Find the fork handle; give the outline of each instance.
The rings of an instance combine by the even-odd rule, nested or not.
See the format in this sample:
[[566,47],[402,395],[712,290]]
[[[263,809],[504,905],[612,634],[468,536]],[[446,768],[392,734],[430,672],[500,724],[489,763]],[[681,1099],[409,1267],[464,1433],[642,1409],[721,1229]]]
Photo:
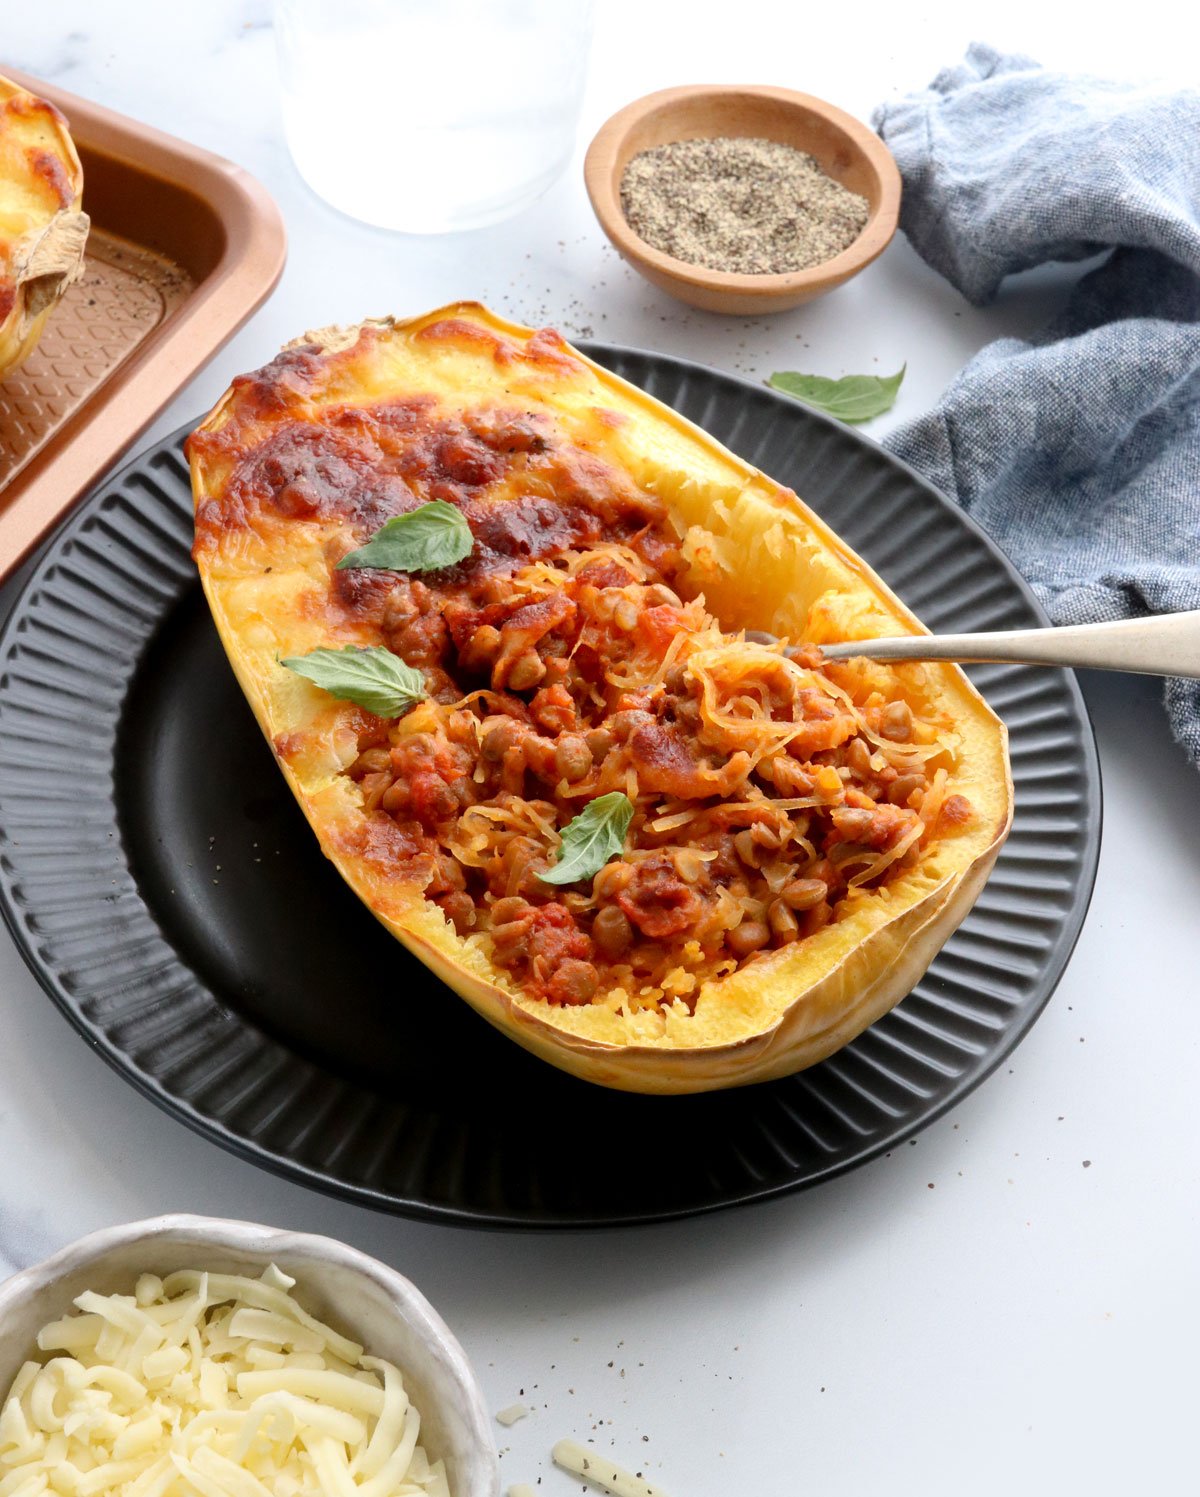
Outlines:
[[1200,678],[1200,609],[1092,624],[950,635],[914,635],[822,645],[826,658],[866,657],[877,660],[945,660],[965,663],[999,661],[1114,670],[1145,674]]

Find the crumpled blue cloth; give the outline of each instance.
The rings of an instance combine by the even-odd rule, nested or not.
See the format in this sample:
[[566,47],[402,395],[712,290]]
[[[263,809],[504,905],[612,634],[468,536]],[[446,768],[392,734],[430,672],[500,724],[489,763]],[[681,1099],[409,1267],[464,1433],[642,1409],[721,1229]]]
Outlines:
[[[962,64],[940,73],[927,90],[878,108],[872,121],[898,161],[903,180],[901,226],[920,255],[976,305],[989,302],[1007,275],[1052,261],[1081,260],[1109,248],[1107,259],[1077,283],[1060,315],[1033,338],[993,341],[963,368],[931,411],[893,431],[884,444],[952,496],[988,530],[1029,580],[1054,621],[1062,625],[1200,607],[1200,93],[1072,76],[975,44]],[[1170,679],[1164,691],[1173,731],[1200,767],[1200,682]]]

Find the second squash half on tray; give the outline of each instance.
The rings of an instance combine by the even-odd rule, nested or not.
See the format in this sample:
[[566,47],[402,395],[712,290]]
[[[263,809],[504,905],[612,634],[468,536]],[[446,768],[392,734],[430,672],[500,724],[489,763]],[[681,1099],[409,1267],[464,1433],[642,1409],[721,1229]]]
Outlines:
[[[438,976],[504,1032],[551,1063],[603,1085],[648,1092],[692,1092],[781,1077],[840,1048],[905,996],[973,903],[1009,829],[1013,801],[1004,728],[957,667],[821,661],[821,641],[914,631],[921,626],[878,578],[795,497],[685,420],[568,347],[556,334],[515,327],[473,303],[306,335],[263,369],[238,380],[188,443],[196,502],[196,559],[219,633],[248,700],[327,856],[377,917]],[[807,646],[790,655],[742,639],[752,628]],[[433,988],[396,993],[397,1007],[444,1000]]]
[[35,348],[48,318],[68,287],[82,275],[89,220],[82,210],[83,171],[66,121],[54,106],[0,76],[0,378],[19,366]]

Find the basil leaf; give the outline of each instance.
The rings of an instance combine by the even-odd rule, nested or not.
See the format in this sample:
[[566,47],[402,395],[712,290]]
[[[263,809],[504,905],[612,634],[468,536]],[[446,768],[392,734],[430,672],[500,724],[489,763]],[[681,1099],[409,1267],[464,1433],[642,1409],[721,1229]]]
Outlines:
[[364,546],[351,552],[338,563],[338,568],[368,568],[410,572],[441,569],[452,565],[468,556],[473,549],[474,539],[466,518],[458,508],[444,500],[433,500],[387,521]]
[[888,377],[853,375],[835,379],[795,372],[776,372],[766,381],[769,386],[791,396],[848,424],[865,422],[891,409],[906,372],[906,365],[895,375]]
[[350,701],[381,717],[388,718],[400,716],[428,696],[422,673],[385,648],[347,646],[341,649],[316,649],[303,656],[283,659],[281,664],[312,682],[338,699]]
[[593,876],[614,856],[621,852],[634,810],[631,801],[622,792],[611,792],[595,799],[563,829],[555,866],[539,876],[544,883],[555,885],[569,884]]

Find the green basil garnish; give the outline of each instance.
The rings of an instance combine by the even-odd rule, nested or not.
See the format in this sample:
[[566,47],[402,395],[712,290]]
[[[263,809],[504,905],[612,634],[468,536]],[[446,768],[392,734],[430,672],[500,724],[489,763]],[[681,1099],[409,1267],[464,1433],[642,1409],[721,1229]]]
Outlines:
[[895,375],[888,377],[853,375],[835,379],[795,372],[776,372],[767,380],[768,385],[848,424],[865,422],[891,409],[906,372],[906,365]]
[[620,792],[613,792],[596,798],[563,829],[555,866],[539,876],[543,882],[554,885],[564,885],[592,877],[614,856],[622,851],[634,808],[628,797]]
[[381,717],[388,718],[400,716],[428,696],[422,673],[385,648],[347,646],[341,649],[316,649],[303,656],[284,659],[280,663],[339,699],[350,701]]
[[452,565],[470,555],[475,542],[466,518],[458,508],[444,500],[433,500],[387,521],[364,546],[351,552],[338,563],[338,569],[367,568],[411,572],[441,569]]

